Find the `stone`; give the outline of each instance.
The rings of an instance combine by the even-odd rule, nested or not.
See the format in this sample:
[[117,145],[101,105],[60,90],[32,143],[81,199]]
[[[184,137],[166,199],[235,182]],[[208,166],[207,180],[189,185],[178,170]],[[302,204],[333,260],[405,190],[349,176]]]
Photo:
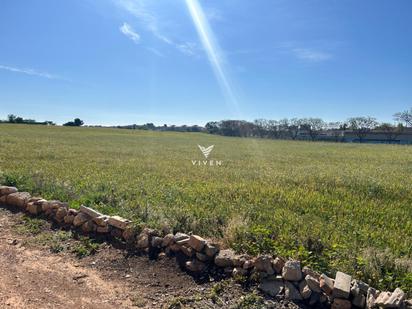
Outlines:
[[32,196],[27,192],[17,192],[7,195],[7,196],[6,200],[7,204],[21,208],[25,208],[26,204],[30,198]]
[[402,305],[404,301],[406,296],[405,294],[400,288],[396,288],[393,293],[388,292],[384,292],[380,293],[376,300],[375,304],[384,308],[400,308]]
[[204,248],[205,254],[212,258],[218,253],[219,249],[218,247],[212,244],[208,243],[206,243]]
[[233,266],[241,267],[243,264],[244,260],[241,256],[237,255],[236,254],[233,258],[232,263],[233,261]]
[[113,226],[121,230],[125,230],[131,222],[132,221],[123,218],[119,216],[111,216],[110,218],[109,216],[108,223],[112,226]]
[[332,295],[336,298],[348,299],[350,295],[351,287],[351,280],[352,280],[351,276],[339,271],[336,274],[333,291]]
[[73,224],[73,223],[75,216],[71,214],[69,214],[65,216],[63,220],[66,224],[71,224],[69,225]]
[[63,207],[68,208],[68,205],[67,204],[57,200],[51,200],[53,201],[49,201],[50,208],[57,211],[59,208]]
[[282,270],[282,276],[285,280],[290,281],[300,281],[302,278],[302,273],[301,269],[300,262],[295,260],[287,260]]
[[348,300],[346,299],[336,298],[333,300],[332,307],[330,308],[335,309],[351,309],[351,302]]
[[68,208],[68,215],[71,215],[76,216],[79,212],[75,209],[70,208],[69,210]]
[[199,236],[195,235],[191,235],[188,242],[188,245],[192,248],[198,252],[201,252],[203,249],[206,243],[206,240]]
[[244,268],[235,267],[232,272],[232,276],[245,276],[247,274],[247,270],[243,269]]
[[96,232],[99,233],[103,233],[101,234],[108,233],[110,232],[110,226],[108,225],[104,226],[106,227],[101,226],[97,226]]
[[226,249],[224,250],[220,250],[220,251],[215,257],[215,264],[216,266],[224,268],[225,267],[232,267],[234,266],[234,262],[233,262],[236,256],[234,251],[230,249]]
[[7,195],[18,192],[17,188],[16,187],[4,186],[0,186],[0,196]]
[[179,252],[181,248],[181,246],[180,246],[175,243],[171,244],[168,248],[171,248],[169,249],[173,252]]
[[43,201],[47,201],[45,200],[41,197],[32,197],[26,202],[34,202]]
[[163,238],[161,246],[164,247],[166,247],[170,245],[174,242],[174,235],[170,233],[166,235]]
[[315,278],[308,274],[307,276],[306,274],[305,280],[308,285],[309,288],[313,291],[319,293],[321,292],[320,284],[319,281]]
[[254,261],[252,260],[246,260],[243,265],[243,267],[245,270],[252,269],[254,266]]
[[358,293],[357,295],[352,298],[352,304],[356,307],[360,308],[364,308],[366,303],[366,297],[362,293]]
[[210,257],[203,253],[197,252],[196,253],[196,258],[201,261],[204,262],[210,261],[211,259]]
[[88,222],[83,223],[83,226],[82,224],[81,228],[84,233],[88,233],[95,232],[97,229],[97,225],[91,220],[86,221]]
[[125,241],[130,244],[131,242],[132,244],[135,240],[136,232],[133,228],[129,227],[122,232],[122,236]]
[[268,255],[261,255],[257,257],[254,262],[254,265],[257,271],[264,272],[268,274],[269,275],[273,275],[275,272],[273,268],[272,267],[272,256]]
[[92,219],[98,226],[102,226],[103,227],[107,225],[108,225],[108,223],[109,217],[104,215],[100,215],[102,216],[93,217]]
[[[352,281],[352,287],[354,286],[359,289],[360,293],[367,295],[368,289],[369,289],[369,285],[366,283],[362,281],[355,279],[353,280]],[[352,292],[352,289],[351,290]]]
[[180,251],[188,257],[190,257],[194,256],[195,252],[194,251],[191,247],[185,245],[181,245],[183,246],[180,246]]
[[301,300],[303,299],[299,291],[298,290],[291,282],[285,281],[285,298],[291,300]]
[[369,309],[374,308],[375,306],[376,298],[378,297],[379,293],[376,289],[370,287],[368,290],[366,300],[366,307]]
[[109,226],[111,236],[115,238],[121,238],[122,236],[123,231],[120,229],[113,227],[112,227],[108,225],[108,228]]
[[163,238],[157,236],[153,236],[151,240],[151,246],[155,248],[160,248],[163,240]]
[[309,304],[310,306],[314,306],[316,304],[320,302],[320,293],[317,293],[312,291],[311,296],[309,300]]
[[324,274],[321,274],[321,275],[319,278],[320,287],[322,291],[328,295],[331,295],[333,291],[334,284],[333,279],[330,278]]
[[37,204],[34,202],[29,202],[26,207],[26,209],[30,214],[37,215],[42,212],[42,206]]
[[177,243],[175,244],[182,245],[187,245],[189,243],[189,239],[191,238],[185,238],[187,239],[183,239],[175,241]]
[[179,232],[174,235],[174,240],[175,242],[180,241],[186,239],[188,240],[190,237],[189,235]]
[[65,219],[64,218],[67,214],[67,209],[65,207],[61,207],[57,210],[56,215],[56,220],[60,222],[61,222]]
[[312,293],[312,291],[309,287],[306,281],[304,280],[302,280],[299,285],[299,291],[303,299],[309,299]]
[[152,229],[145,227],[142,231],[141,233],[145,233],[146,234],[150,237],[154,236],[158,236],[160,235],[158,230]]
[[97,217],[104,216],[101,213],[89,207],[87,207],[83,205],[81,205],[79,209],[79,211],[84,213],[91,217],[91,218],[95,218]]
[[89,220],[89,216],[83,213],[78,213],[75,217],[73,221],[73,225],[76,227],[82,226],[83,224]]
[[360,290],[359,286],[356,280],[352,280],[351,284],[350,293],[353,297],[356,297],[357,296],[361,293]]
[[49,203],[48,202],[46,199],[40,198],[41,199],[37,199],[33,201],[35,204],[42,206],[44,202],[45,203]]
[[323,293],[320,293],[319,295],[319,299],[320,303],[325,304],[325,303],[329,303],[330,301],[330,300],[329,296]]
[[317,272],[312,270],[306,266],[305,265],[302,269],[302,272],[305,278],[308,274],[309,275],[317,280],[319,280],[320,274]]
[[206,267],[206,265],[202,262],[195,259],[194,260],[188,261],[185,263],[186,269],[190,270],[189,271],[197,273],[198,272],[202,272]]
[[275,297],[282,294],[284,290],[284,285],[283,280],[268,280],[264,279],[259,283],[258,287],[261,291],[270,296]]
[[273,260],[272,261],[272,267],[277,274],[281,274],[284,266],[285,264],[285,260],[283,258],[277,257]]
[[45,213],[49,211],[51,209],[51,205],[50,202],[45,202],[43,203],[42,204],[42,212],[46,212]]
[[411,309],[412,307],[412,299],[407,300],[405,301],[405,305],[406,309]]
[[136,247],[139,249],[143,249],[148,248],[150,243],[149,242],[149,235],[148,235],[145,233],[140,233],[137,238],[136,243]]

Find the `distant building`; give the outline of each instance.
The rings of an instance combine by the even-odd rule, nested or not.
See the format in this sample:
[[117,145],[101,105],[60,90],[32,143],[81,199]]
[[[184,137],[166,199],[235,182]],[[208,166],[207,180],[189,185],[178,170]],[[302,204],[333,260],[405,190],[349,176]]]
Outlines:
[[[390,133],[379,130],[374,130],[366,134],[362,139],[362,143],[372,143],[395,144],[412,144],[412,128],[406,128],[400,133]],[[349,130],[344,132],[343,137],[343,142],[348,142],[359,143],[360,141],[359,137],[357,136],[355,132]]]
[[[385,132],[381,130],[375,130],[371,131],[362,137],[362,143],[368,143],[391,144],[412,144],[412,128],[405,128],[401,133],[389,132]],[[322,141],[340,142],[355,143],[359,143],[360,139],[356,132],[351,130],[346,130],[333,129],[329,130],[325,130],[318,133],[315,140]],[[303,140],[310,140],[311,138],[309,131],[305,129],[300,129],[296,139]]]

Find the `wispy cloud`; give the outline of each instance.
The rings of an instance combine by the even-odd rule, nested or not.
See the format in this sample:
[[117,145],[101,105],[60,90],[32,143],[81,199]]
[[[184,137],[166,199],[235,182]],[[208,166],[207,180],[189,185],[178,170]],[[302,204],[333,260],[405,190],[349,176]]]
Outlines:
[[207,18],[209,22],[214,21],[223,21],[224,19],[222,14],[221,11],[216,8],[212,7],[206,7],[208,8],[204,8],[206,18]]
[[0,65],[0,70],[4,70],[6,71],[24,74],[34,76],[50,79],[57,80],[64,80],[62,77],[52,74],[45,72],[43,72],[28,68],[20,68],[3,65]]
[[140,36],[133,28],[133,27],[126,23],[123,23],[123,24],[119,29],[123,34],[137,44],[140,40]]
[[311,62],[321,62],[329,60],[333,58],[333,55],[329,53],[312,49],[308,48],[293,48],[291,51],[298,59]]
[[144,1],[140,0],[114,0],[117,5],[128,12],[139,20],[143,27],[148,31],[155,37],[162,42],[175,48],[181,52],[187,55],[195,55],[198,48],[196,43],[192,42],[180,42],[171,38],[160,29],[160,18],[153,12],[148,8]]
[[156,49],[151,47],[147,47],[146,49],[156,55],[160,57],[164,57],[164,54],[160,52],[160,51]]
[[[299,60],[310,63],[318,63],[327,61],[333,59],[334,55],[329,51],[336,48],[336,43],[332,42],[327,42],[323,41],[319,42],[304,42],[288,41],[279,43],[276,48],[281,52],[287,54],[292,55]],[[310,45],[310,47],[307,46]]]
[[184,42],[186,43],[178,44],[176,45],[176,49],[177,48],[183,53],[187,55],[192,55],[192,56],[196,54],[197,49],[198,49],[196,44],[192,42]]

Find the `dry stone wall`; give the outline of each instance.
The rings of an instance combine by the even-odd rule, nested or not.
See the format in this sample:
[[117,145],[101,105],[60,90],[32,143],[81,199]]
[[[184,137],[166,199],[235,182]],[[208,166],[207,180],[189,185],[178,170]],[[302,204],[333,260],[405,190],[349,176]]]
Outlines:
[[19,192],[16,187],[0,186],[0,203],[14,206],[35,216],[42,215],[67,228],[77,229],[86,234],[93,234],[108,235],[121,239],[129,246],[136,250],[150,254],[158,254],[162,252],[170,256],[179,256],[182,266],[189,272],[195,274],[203,273],[215,269],[229,276],[244,276],[250,280],[257,280],[259,289],[264,293],[273,297],[283,297],[287,299],[302,302],[314,308],[329,308],[338,309],[361,308],[412,308],[412,300],[406,300],[406,295],[399,287],[392,292],[379,291],[361,281],[354,279],[349,275],[338,271],[334,279],[302,266],[299,261],[286,259],[269,255],[261,255],[254,258],[248,255],[236,254],[232,249],[220,249],[218,244],[196,235],[190,235],[180,232],[174,234],[162,232],[149,228],[145,228],[138,233],[133,226],[131,221],[118,216],[107,216],[89,207],[81,206],[78,210],[69,208],[68,204],[57,200],[48,201],[39,197],[33,197],[27,192]]

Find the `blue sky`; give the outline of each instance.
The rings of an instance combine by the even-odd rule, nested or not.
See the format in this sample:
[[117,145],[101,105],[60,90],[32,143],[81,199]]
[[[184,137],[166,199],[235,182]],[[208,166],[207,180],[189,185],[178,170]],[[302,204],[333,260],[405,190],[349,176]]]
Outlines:
[[88,124],[127,124],[153,122],[157,124],[204,124],[208,121],[239,118],[250,120],[257,118],[279,119],[285,117],[304,117],[317,116],[329,121],[343,120],[350,116],[371,115],[383,121],[391,121],[391,114],[412,107],[412,1],[406,0],[300,0],[74,0],[66,1],[2,0],[0,4],[0,119],[11,113],[39,120],[53,120],[60,124],[78,116]]

